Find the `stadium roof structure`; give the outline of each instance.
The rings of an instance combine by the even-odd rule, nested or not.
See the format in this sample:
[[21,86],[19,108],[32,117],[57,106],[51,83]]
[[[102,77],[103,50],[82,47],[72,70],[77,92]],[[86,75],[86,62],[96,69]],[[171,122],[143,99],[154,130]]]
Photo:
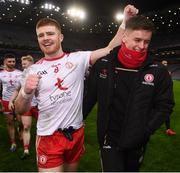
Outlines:
[[[168,1],[162,0],[151,0],[147,1],[143,0],[97,0],[99,1],[91,0],[0,0],[0,23],[6,23],[16,25],[24,25],[28,27],[33,27],[38,20],[43,17],[48,17],[57,19],[61,24],[65,31],[77,32],[94,33],[106,33],[113,34],[119,25],[119,24],[114,18],[116,11],[122,11],[126,4],[133,4],[140,10],[140,14],[143,14],[150,18],[156,24],[157,30],[162,31],[168,30],[169,31],[173,31],[180,28],[180,20],[179,22],[180,14],[180,0],[172,0]],[[77,7],[85,11],[86,17],[84,20],[80,20],[76,17],[73,18],[69,16],[67,10],[72,7]]]

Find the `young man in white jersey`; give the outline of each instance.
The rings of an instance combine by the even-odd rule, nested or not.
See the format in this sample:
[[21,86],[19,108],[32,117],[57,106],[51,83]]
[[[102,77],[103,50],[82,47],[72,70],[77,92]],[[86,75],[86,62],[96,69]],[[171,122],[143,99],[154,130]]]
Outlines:
[[[0,73],[0,82],[2,85],[2,103],[3,111],[5,115],[8,131],[10,137],[11,143],[10,151],[14,152],[16,149],[15,129],[14,122],[15,115],[14,115],[13,111],[8,108],[8,106],[10,98],[14,91],[19,81],[22,74],[22,72],[16,69],[15,70],[16,59],[15,61],[15,56],[12,54],[6,54],[4,58],[4,71],[3,69]],[[20,118],[17,114],[16,116],[16,120],[20,122]]]
[[[29,151],[30,141],[31,135],[30,133],[32,121],[32,117],[33,117],[37,119],[38,118],[37,101],[35,97],[33,97],[31,104],[31,109],[27,112],[21,115],[21,119],[23,126],[22,134],[23,144],[24,151],[22,157],[21,155],[21,159],[25,159],[30,156]],[[30,55],[26,55],[28,56],[22,56],[21,60],[21,64],[24,71],[25,70],[33,64],[34,64],[34,61],[32,56]],[[20,90],[21,86],[20,81],[19,84],[16,89],[13,93],[9,102],[9,108],[10,110],[14,109],[14,102]]]
[[136,14],[138,11],[133,5],[127,5],[124,10],[125,18],[116,35],[107,47],[93,51],[76,52],[68,54],[64,53],[62,49],[61,43],[63,40],[63,36],[59,24],[54,19],[41,19],[36,26],[36,31],[39,44],[40,47],[45,56],[37,63],[29,68],[26,72],[22,88],[15,102],[16,111],[22,114],[29,109],[31,100],[34,94],[37,96],[38,102],[39,115],[37,125],[37,140],[36,144],[37,150],[37,159],[39,171],[43,171],[50,172],[54,171],[58,172],[65,171],[77,171],[77,167],[80,157],[84,152],[84,132],[82,110],[82,104],[84,81],[84,76],[90,64],[93,65],[96,61],[98,59],[108,54],[112,49],[120,44],[124,30],[126,19]]

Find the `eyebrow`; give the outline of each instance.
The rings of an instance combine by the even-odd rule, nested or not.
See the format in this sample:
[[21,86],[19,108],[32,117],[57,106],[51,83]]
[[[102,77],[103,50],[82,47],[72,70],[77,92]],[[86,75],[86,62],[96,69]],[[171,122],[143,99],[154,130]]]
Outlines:
[[[49,31],[45,32],[47,34],[55,34],[55,32],[53,31]],[[42,33],[40,33],[36,36],[43,36],[44,34],[44,32]]]
[[8,60],[8,62],[15,62],[15,60]]

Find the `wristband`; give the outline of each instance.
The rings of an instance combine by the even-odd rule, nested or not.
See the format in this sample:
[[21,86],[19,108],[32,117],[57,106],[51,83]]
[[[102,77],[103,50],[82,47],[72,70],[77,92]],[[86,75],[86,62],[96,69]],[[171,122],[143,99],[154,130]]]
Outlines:
[[120,28],[124,29],[125,31],[125,23],[123,21],[120,26]]
[[25,93],[24,89],[22,87],[21,92],[21,94],[24,99],[28,99],[32,97],[33,95],[33,93],[29,94]]

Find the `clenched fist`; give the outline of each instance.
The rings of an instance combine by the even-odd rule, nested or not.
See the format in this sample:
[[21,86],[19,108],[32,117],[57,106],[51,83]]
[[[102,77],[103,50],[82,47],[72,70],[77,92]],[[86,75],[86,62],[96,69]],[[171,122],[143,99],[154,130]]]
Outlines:
[[39,82],[41,78],[41,76],[36,74],[33,74],[29,75],[26,79],[24,87],[24,92],[27,94],[31,94],[37,89]]
[[125,22],[124,20],[125,23],[129,18],[134,16],[138,14],[139,10],[135,7],[132,5],[127,5],[124,9],[124,18]]

